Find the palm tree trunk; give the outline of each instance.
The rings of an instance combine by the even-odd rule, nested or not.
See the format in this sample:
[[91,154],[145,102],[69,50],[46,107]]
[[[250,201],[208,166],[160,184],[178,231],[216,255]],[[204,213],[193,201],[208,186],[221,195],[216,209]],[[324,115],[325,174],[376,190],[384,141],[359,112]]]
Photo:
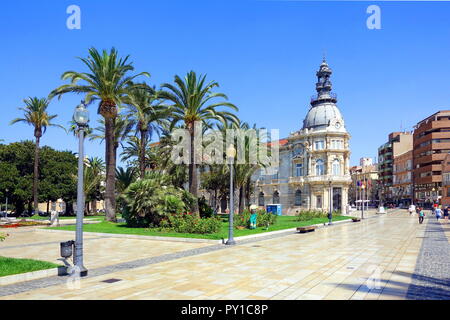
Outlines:
[[140,148],[140,152],[139,157],[140,157],[139,161],[140,169],[140,176],[142,180],[145,176],[145,159],[146,149],[145,151],[146,143],[146,132],[143,130],[142,129],[140,133],[141,135],[141,139],[140,144],[141,144]]
[[115,127],[114,119],[108,116],[105,120],[105,146],[106,144],[105,156],[107,165],[106,172],[105,200],[106,221],[116,222],[116,218],[115,205],[116,201],[115,196],[115,173],[116,165],[115,148],[114,125]]
[[244,210],[244,187],[242,186],[240,186],[239,191],[239,213],[242,213]]
[[245,196],[246,200],[246,205],[249,210],[250,205],[250,201],[251,189],[250,191],[251,184],[251,180],[250,177],[247,181],[246,186],[246,192]]
[[97,213],[97,200],[95,199],[93,200],[92,201],[92,210],[95,216]]
[[[198,193],[197,186],[198,183],[197,178],[197,168],[195,162],[195,147],[194,149],[195,143],[194,144],[195,134],[195,126],[196,125],[192,124],[189,126],[190,138],[190,145],[191,143],[189,170],[189,192],[196,198],[198,197]],[[199,217],[199,213],[198,202],[194,200],[193,215],[194,215]]]
[[33,189],[34,209],[36,215],[38,212],[38,181],[39,169],[38,171],[39,165],[39,152],[40,138],[38,135],[36,138],[35,154],[34,165],[34,174]]

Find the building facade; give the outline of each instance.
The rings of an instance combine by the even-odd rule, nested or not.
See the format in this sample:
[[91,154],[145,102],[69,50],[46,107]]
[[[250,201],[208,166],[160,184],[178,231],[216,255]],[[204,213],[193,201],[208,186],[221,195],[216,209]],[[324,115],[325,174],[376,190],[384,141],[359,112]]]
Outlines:
[[390,203],[394,202],[393,186],[394,172],[393,173],[394,158],[413,149],[413,134],[410,132],[394,132],[389,134],[387,142],[378,148],[378,167],[380,183],[379,196],[381,202],[386,203]]
[[[379,200],[378,183],[378,165],[373,163],[372,158],[360,158],[360,166],[354,166],[350,168],[350,173],[352,182],[349,191],[349,199],[350,203],[358,205],[361,201],[361,199],[368,200],[370,204],[377,205]],[[365,190],[362,190],[361,186],[363,183],[365,187]]]
[[410,205],[413,201],[413,152],[414,151],[410,150],[394,158],[393,175],[393,185],[392,192],[394,203],[405,206]]
[[349,143],[350,136],[346,129],[344,119],[336,104],[337,100],[336,96],[332,91],[332,85],[330,79],[332,71],[324,59],[317,72],[316,95],[311,98],[311,105],[300,130],[292,133],[285,139],[279,141],[280,148],[279,167],[275,168],[262,169],[253,176],[255,183],[254,197],[253,201],[260,206],[264,206],[268,204],[281,204],[283,214],[293,215],[302,210],[313,209],[328,211],[330,208],[334,210],[344,210],[348,202],[348,190],[351,183],[351,178],[349,172],[349,158],[350,154]]
[[448,153],[450,153],[450,110],[439,111],[432,115],[421,121],[415,126],[414,135],[414,149],[413,153],[414,173],[414,192],[417,203],[424,206],[429,206],[435,202],[439,202],[443,194],[442,185],[442,164]]

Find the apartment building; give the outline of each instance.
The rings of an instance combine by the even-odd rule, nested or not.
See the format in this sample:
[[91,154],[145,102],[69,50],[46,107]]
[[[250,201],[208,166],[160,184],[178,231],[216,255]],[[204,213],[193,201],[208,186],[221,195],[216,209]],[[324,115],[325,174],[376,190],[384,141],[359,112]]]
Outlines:
[[396,204],[404,205],[405,206],[411,204],[413,201],[413,152],[414,151],[410,150],[394,158],[393,173],[393,182],[392,193],[393,199]]

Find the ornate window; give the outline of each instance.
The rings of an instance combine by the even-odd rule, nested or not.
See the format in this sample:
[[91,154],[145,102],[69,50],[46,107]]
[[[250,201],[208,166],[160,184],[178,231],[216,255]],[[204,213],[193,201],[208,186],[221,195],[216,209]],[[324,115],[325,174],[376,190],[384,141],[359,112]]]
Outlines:
[[297,163],[296,166],[296,176],[298,177],[303,176],[303,164]]
[[315,150],[320,150],[324,149],[324,140],[316,140],[315,143]]
[[341,168],[340,161],[337,159],[335,159],[332,164],[332,171],[334,176],[340,176],[341,174]]
[[278,190],[277,192],[276,190],[273,194],[273,204],[279,204],[280,202],[280,198]]
[[264,202],[264,194],[265,193],[261,192],[259,194],[258,200],[258,204],[259,206],[263,206],[265,205]]
[[296,190],[295,194],[295,198],[294,205],[297,206],[301,206],[302,202],[302,194],[301,190]]
[[321,195],[317,195],[316,198],[316,208],[322,208],[322,197]]
[[316,175],[324,175],[324,161],[322,159],[318,159],[316,162],[315,168],[316,170]]

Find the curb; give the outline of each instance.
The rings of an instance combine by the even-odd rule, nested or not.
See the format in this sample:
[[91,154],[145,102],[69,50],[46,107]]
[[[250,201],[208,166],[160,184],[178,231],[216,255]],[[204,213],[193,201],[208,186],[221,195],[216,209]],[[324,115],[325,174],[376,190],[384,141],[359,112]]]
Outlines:
[[[95,236],[105,236],[115,238],[138,239],[143,240],[166,241],[176,242],[195,243],[205,243],[222,244],[223,240],[204,239],[198,238],[167,237],[161,236],[130,235],[128,234],[102,233],[84,232],[84,234]],[[297,230],[297,227],[293,228],[279,230],[266,232],[251,235],[236,237],[234,239],[236,242],[251,239],[285,233],[292,232],[295,234]],[[47,232],[60,233],[73,232],[73,231],[46,229],[41,228],[36,230]],[[351,218],[346,220],[338,221],[332,223],[332,226],[341,224],[346,223],[352,222]],[[328,226],[328,223],[311,225],[319,229]]]
[[49,269],[30,272],[0,277],[0,286],[10,285],[11,284],[33,280],[50,277],[57,276],[66,275],[66,268],[62,266],[61,267]]
[[[222,243],[222,240],[205,239],[197,238],[193,238],[171,237],[156,236],[134,235],[125,234],[107,233],[102,233],[88,232],[84,231],[83,233],[87,235],[98,236],[105,236],[113,238],[123,238],[132,239],[149,240],[162,241],[181,242],[202,243],[200,242],[213,243]],[[61,230],[43,229],[38,229],[38,231],[51,232],[56,233],[60,233],[75,232],[73,231]]]

